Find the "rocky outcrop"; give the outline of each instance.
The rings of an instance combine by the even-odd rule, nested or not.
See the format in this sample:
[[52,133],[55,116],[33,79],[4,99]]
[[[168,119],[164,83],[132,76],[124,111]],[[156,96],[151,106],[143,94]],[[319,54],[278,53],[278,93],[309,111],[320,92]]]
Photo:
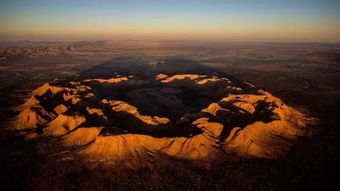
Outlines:
[[[154,78],[142,79],[132,76],[122,76],[117,74],[113,79],[92,79],[67,81],[45,84],[33,92],[31,97],[23,105],[18,108],[21,112],[15,120],[16,130],[30,130],[39,135],[56,137],[66,147],[78,148],[74,152],[92,163],[109,164],[114,164],[124,161],[132,166],[150,161],[155,153],[162,153],[176,158],[192,160],[213,160],[218,153],[227,153],[245,157],[277,158],[284,155],[297,138],[304,135],[306,126],[312,121],[299,111],[286,105],[278,98],[265,91],[257,89],[252,85],[247,83],[236,82],[224,77],[194,74],[178,74],[170,76],[166,74],[158,74]],[[132,160],[123,160],[125,157]]]

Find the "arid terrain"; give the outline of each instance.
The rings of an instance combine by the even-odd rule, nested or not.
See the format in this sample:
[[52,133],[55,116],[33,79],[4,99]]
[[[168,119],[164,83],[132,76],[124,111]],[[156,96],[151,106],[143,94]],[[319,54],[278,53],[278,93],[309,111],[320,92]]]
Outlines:
[[340,44],[322,43],[239,43],[184,41],[117,41],[67,42],[38,42],[32,41],[0,42],[0,181],[9,190],[309,190],[326,190],[339,174],[340,146],[339,141],[340,85]]

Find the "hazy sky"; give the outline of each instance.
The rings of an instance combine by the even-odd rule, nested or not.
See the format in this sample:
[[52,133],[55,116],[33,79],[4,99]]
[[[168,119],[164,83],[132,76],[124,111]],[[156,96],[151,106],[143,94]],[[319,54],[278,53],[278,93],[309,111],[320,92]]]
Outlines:
[[186,0],[75,0],[0,0],[0,40],[20,40],[24,39],[37,40],[101,40],[125,38],[141,38],[193,40],[197,39],[210,40],[253,41],[340,41],[340,0]]

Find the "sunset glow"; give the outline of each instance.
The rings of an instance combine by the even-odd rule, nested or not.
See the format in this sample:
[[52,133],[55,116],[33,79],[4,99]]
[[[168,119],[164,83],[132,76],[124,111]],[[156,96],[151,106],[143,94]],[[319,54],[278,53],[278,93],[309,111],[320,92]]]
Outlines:
[[132,0],[126,1],[109,1],[105,0],[93,1],[84,0],[68,1],[50,1],[32,0],[20,1],[15,0],[11,1],[0,1],[0,23],[1,27],[0,38],[4,40],[105,40],[127,38],[137,38],[180,40],[220,40],[243,41],[340,41],[340,34],[339,13],[340,3],[332,0],[289,1],[270,1],[266,0],[254,1],[245,0],[241,1],[231,0],[226,1],[218,0],[211,1],[205,0],[194,1],[190,0],[185,2],[176,0],[157,1],[153,0],[147,1]]

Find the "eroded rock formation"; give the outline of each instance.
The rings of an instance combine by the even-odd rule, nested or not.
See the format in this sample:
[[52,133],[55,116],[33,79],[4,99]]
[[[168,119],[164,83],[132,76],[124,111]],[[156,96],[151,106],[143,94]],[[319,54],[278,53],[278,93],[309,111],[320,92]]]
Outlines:
[[257,89],[249,83],[234,82],[230,79],[216,75],[184,74],[169,75],[165,74],[158,74],[151,78],[143,79],[131,75],[127,76],[116,74],[113,78],[105,79],[93,79],[61,81],[44,85],[33,91],[32,96],[23,105],[18,108],[21,112],[16,119],[14,127],[18,130],[30,130],[30,138],[41,136],[50,136],[55,137],[67,147],[76,148],[73,152],[91,162],[106,164],[116,163],[127,157],[131,166],[146,161],[156,153],[161,153],[182,159],[197,160],[213,160],[217,153],[227,153],[245,157],[277,158],[284,155],[297,138],[304,135],[304,130],[310,121],[304,114],[286,105],[278,98],[265,91]]

